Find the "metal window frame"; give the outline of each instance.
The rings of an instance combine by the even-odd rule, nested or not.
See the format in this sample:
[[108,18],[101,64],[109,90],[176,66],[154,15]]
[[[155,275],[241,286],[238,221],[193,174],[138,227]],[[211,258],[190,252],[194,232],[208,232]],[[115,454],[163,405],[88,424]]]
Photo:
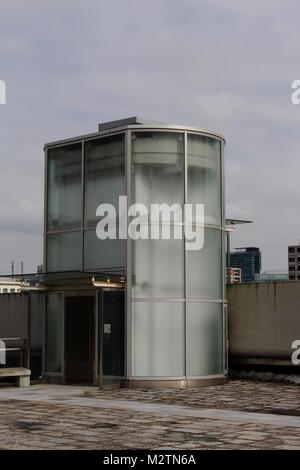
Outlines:
[[48,150],[46,147],[44,150],[44,218],[43,239],[43,268],[44,272],[47,272],[47,234],[48,204]]
[[[184,374],[185,380],[187,380],[190,364],[190,360],[187,347],[188,343],[188,315],[187,292],[187,279],[188,265],[187,248],[186,250],[187,242],[184,230],[184,242],[183,246],[184,254]],[[188,172],[187,149],[187,143],[188,135],[186,131],[184,133],[184,149],[183,147],[184,155],[184,204],[188,203]],[[184,223],[186,223],[185,214],[184,210]]]
[[83,139],[81,142],[82,147],[81,164],[81,271],[84,271],[84,231],[85,209],[85,142]]
[[[145,302],[184,302],[184,376],[175,378],[179,380],[191,380],[201,378],[218,378],[223,376],[225,371],[225,361],[224,300],[224,242],[223,238],[224,230],[224,210],[223,206],[224,202],[223,167],[223,154],[222,154],[224,139],[220,139],[219,156],[220,173],[219,171],[220,196],[219,200],[220,206],[220,225],[208,224],[204,224],[204,228],[209,228],[221,231],[221,239],[220,243],[221,251],[221,271],[220,275],[222,299],[207,299],[187,298],[187,276],[188,268],[186,244],[186,240],[184,236],[184,298],[142,298],[132,297],[131,282],[131,243],[129,238],[127,244],[127,268],[126,272],[128,301],[127,302],[127,318],[130,319],[132,303]],[[214,303],[221,304],[222,308],[220,313],[222,316],[222,370],[223,374],[216,374],[208,376],[190,376],[188,372],[189,370],[189,357],[187,348],[188,340],[188,302],[203,303]],[[184,191],[183,203],[188,203],[188,171],[187,144],[188,134],[199,134],[199,132],[187,130],[183,132],[179,132],[173,129],[151,129],[152,131],[183,133],[183,150],[184,163],[183,167],[184,175],[183,179]],[[159,376],[146,378],[138,376],[132,376],[131,371],[131,349],[127,349],[128,367],[128,378],[131,380],[160,380],[164,379],[169,380],[172,378]],[[128,180],[127,178],[129,192],[127,190],[128,201],[131,202],[131,144],[127,156]],[[132,329],[131,321],[128,321],[127,341],[130,342]],[[141,128],[137,130],[133,129],[135,133],[148,131],[150,129]],[[193,226],[201,225],[193,222]],[[207,135],[210,138],[215,136]]]
[[222,338],[223,344],[223,374],[226,375],[228,371],[228,355],[227,332],[226,334],[228,328],[226,294],[226,277],[227,277],[225,268],[226,264],[225,246],[228,244],[225,241],[226,234],[225,217],[225,177],[224,154],[224,147],[225,143],[220,142],[220,184],[221,218],[222,233],[221,240],[221,245],[222,267],[222,282],[223,318]]
[[113,292],[116,290],[108,287],[98,289],[97,294],[97,303],[98,305],[97,309],[98,325],[98,329],[96,330],[98,342],[98,356],[99,360],[96,371],[99,372],[97,379],[100,388],[103,388],[104,383],[106,378],[114,380],[118,380],[121,382],[127,379],[127,377],[126,346],[127,337],[126,330],[126,289],[123,289],[124,295],[124,305],[125,309],[124,316],[124,352],[123,350],[124,358],[124,375],[120,376],[116,376],[106,375],[103,374],[103,338],[104,316],[104,310],[103,306],[104,294],[106,292]]
[[[132,299],[131,295],[132,287],[132,274],[131,251],[131,240],[127,235],[126,246],[126,264],[125,268],[126,276],[125,303],[125,326],[126,324],[125,333],[125,366],[126,378],[128,381],[131,377],[131,348],[132,340],[131,336],[132,332],[131,324],[132,312]],[[132,135],[131,130],[126,130],[125,137],[125,168],[126,184],[127,206],[127,214],[131,203],[132,165],[132,157],[131,153],[132,147]],[[128,219],[127,221],[127,232],[128,230]]]
[[154,124],[148,124],[138,124],[124,125],[119,127],[115,127],[111,129],[100,131],[95,132],[74,137],[63,139],[56,141],[49,142],[44,145],[44,148],[52,147],[51,148],[63,146],[67,144],[74,143],[81,140],[85,140],[85,141],[97,139],[97,138],[117,134],[124,132],[128,130],[141,131],[160,131],[165,132],[169,131],[194,133],[205,136],[214,138],[214,139],[222,141],[226,144],[226,139],[222,134],[212,131],[210,131],[195,127],[180,125],[173,125],[160,123]]
[[[81,232],[81,250],[83,245],[83,227],[84,205],[84,140],[79,138],[69,143],[72,144],[81,144],[81,215],[80,226],[76,228],[65,229],[51,230],[48,229],[48,211],[49,207],[48,174],[49,154],[49,150],[55,149],[60,147],[64,147],[69,144],[66,143],[60,145],[50,146],[45,145],[44,148],[44,214],[43,248],[43,271],[48,273],[47,252],[48,248],[47,239],[48,235],[76,232]],[[80,255],[81,263],[81,272],[83,269],[83,254],[81,251]]]
[[[82,138],[75,138],[70,140],[62,141],[54,145],[45,145],[44,150],[45,155],[44,188],[44,214],[43,253],[43,257],[44,271],[47,272],[47,239],[48,235],[58,235],[66,233],[76,232],[81,233],[81,237],[80,244],[81,248],[80,259],[80,270],[85,271],[84,258],[84,242],[85,232],[96,228],[96,226],[85,226],[85,220],[86,180],[85,175],[86,171],[86,143],[89,141],[99,140],[109,136],[119,135],[124,137],[125,147],[126,132],[122,131],[118,131],[103,136],[102,133],[98,133],[92,138],[86,139]],[[66,228],[54,230],[48,229],[48,210],[49,204],[48,193],[48,168],[49,156],[48,151],[54,149],[67,146],[71,144],[81,144],[81,215],[80,226],[76,228]],[[124,161],[125,175],[126,180],[126,147],[125,149]],[[106,267],[100,267],[96,270],[102,270]],[[121,267],[115,267],[114,270],[119,270]]]

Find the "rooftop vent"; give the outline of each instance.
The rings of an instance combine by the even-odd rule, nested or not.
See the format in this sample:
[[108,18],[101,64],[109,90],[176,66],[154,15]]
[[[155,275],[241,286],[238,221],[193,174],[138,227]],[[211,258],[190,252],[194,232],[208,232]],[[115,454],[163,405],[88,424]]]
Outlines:
[[130,117],[118,120],[110,121],[98,124],[98,130],[99,132],[104,131],[115,128],[131,125],[154,125],[161,124],[159,125],[166,124],[161,122],[148,119],[138,116],[132,116],[134,117]]

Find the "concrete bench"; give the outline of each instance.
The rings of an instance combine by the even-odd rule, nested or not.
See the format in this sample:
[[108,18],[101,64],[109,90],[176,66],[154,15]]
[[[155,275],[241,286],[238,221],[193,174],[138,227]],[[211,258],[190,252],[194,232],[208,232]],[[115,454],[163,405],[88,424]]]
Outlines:
[[19,387],[29,387],[30,385],[30,379],[31,371],[28,369],[20,367],[16,368],[0,368],[0,379],[2,378],[15,377],[16,379],[16,385]]

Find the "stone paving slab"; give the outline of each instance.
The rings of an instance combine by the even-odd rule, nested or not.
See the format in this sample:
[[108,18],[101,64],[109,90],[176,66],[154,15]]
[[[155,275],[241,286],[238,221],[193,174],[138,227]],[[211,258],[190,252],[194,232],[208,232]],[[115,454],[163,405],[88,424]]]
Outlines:
[[[176,449],[300,449],[300,416],[276,414],[270,412],[270,400],[273,408],[275,402],[278,410],[285,409],[289,414],[292,409],[297,411],[300,391],[296,386],[273,384],[259,384],[260,396],[255,382],[235,381],[220,387],[209,387],[198,390],[145,391],[145,396],[143,401],[143,391],[117,390],[110,390],[100,393],[95,388],[46,385],[36,385],[25,391],[14,387],[0,387],[0,449],[136,449],[140,448],[169,450]],[[248,399],[251,407],[256,400],[256,412],[247,411],[249,406],[237,406],[236,396],[239,404],[246,404]],[[210,396],[215,389],[215,400]]]
[[[213,409],[196,409],[188,406],[172,405],[168,405],[157,403],[152,404],[148,402],[119,400],[95,400],[95,398],[86,398],[83,396],[77,396],[75,391],[75,396],[68,396],[64,398],[61,393],[55,394],[53,389],[50,394],[45,393],[46,389],[42,390],[32,396],[27,392],[17,391],[0,394],[0,398],[20,399],[28,401],[41,402],[52,402],[76,406],[120,410],[147,413],[158,413],[161,415],[195,417],[236,422],[257,423],[262,423],[277,426],[284,426],[300,428],[300,417],[282,415],[284,416],[261,413],[231,410]],[[65,388],[63,393],[68,393]]]
[[155,403],[176,404],[184,405],[193,407],[227,409],[245,411],[267,413],[287,411],[291,410],[294,415],[297,411],[300,417],[300,386],[295,384],[259,382],[248,380],[231,380],[223,385],[181,390],[169,389],[153,390],[149,389],[141,390],[116,389],[100,391],[96,389],[92,389],[92,395],[100,399],[109,399],[118,400],[120,399]]

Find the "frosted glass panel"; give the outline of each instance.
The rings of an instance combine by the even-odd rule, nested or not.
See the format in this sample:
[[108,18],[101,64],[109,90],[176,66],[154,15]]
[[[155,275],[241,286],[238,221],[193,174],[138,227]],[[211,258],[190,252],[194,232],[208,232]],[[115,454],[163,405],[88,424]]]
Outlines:
[[132,255],[132,298],[184,298],[184,245],[183,240],[170,240],[141,240],[131,241]]
[[224,354],[225,352],[225,359],[224,357],[225,362],[224,367],[225,372],[228,372],[228,348],[229,344],[228,337],[228,311],[226,303],[224,306],[224,331],[225,345],[225,349]]
[[210,229],[206,228],[204,234],[204,245],[201,250],[187,251],[187,297],[210,300],[222,300],[222,260],[221,241],[222,231],[215,229]]
[[221,216],[220,181],[220,142],[211,138],[192,134],[188,134],[187,147],[188,179],[188,202],[194,204],[204,204],[205,218],[205,223],[210,224],[219,225]]
[[106,203],[113,204],[117,211],[118,208],[119,195],[126,195],[125,184],[125,153],[124,134],[87,142],[85,148],[85,222],[86,226],[94,225],[100,219],[96,217],[96,210],[99,204]]
[[46,371],[60,373],[62,370],[62,294],[48,294],[47,297],[46,328]]
[[118,268],[120,267],[125,268],[126,251],[126,240],[113,239],[101,240],[97,238],[95,230],[85,231],[84,240],[84,259],[85,269],[89,270],[105,268]]
[[151,203],[183,203],[184,191],[184,181],[183,134],[152,132],[139,132],[133,135],[132,142],[132,201],[145,204],[148,208]]
[[132,375],[135,377],[182,377],[184,374],[184,306],[183,302],[133,302],[132,307]]
[[188,376],[195,376],[217,375],[222,373],[222,353],[223,349],[222,330],[222,304],[212,303],[205,303],[189,302],[187,306],[187,343],[188,365]]
[[69,233],[53,234],[47,236],[47,271],[62,271],[81,270],[81,232],[71,232]]
[[54,149],[48,151],[48,230],[55,230],[80,227],[81,221],[81,144],[74,144],[61,147]]
[[225,230],[223,233],[223,260],[224,258],[223,264],[224,262],[223,269],[223,290],[224,288],[223,293],[224,299],[228,298],[227,297],[227,236]]

